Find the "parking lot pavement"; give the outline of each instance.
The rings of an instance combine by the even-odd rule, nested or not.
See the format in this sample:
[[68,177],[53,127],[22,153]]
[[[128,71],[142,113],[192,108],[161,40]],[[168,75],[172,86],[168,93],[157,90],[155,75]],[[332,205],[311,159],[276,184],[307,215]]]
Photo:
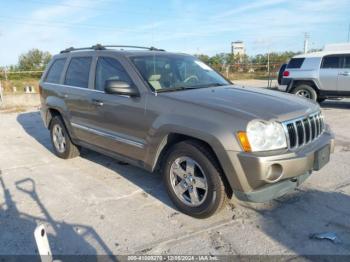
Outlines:
[[[257,204],[234,208],[231,203],[220,213],[206,220],[197,220],[179,213],[171,203],[164,190],[160,176],[120,163],[110,158],[84,149],[81,157],[70,160],[61,160],[53,155],[48,132],[44,127],[37,111],[18,113],[0,114],[0,168],[2,173],[0,177],[0,254],[35,254],[35,245],[33,231],[37,224],[45,224],[48,228],[49,240],[54,254],[214,254],[350,254],[350,100],[325,102],[322,106],[326,121],[330,124],[336,134],[336,151],[328,165],[319,172],[315,172],[297,191],[279,199],[265,204]],[[309,240],[310,234],[329,231],[335,232],[343,243],[335,244],[326,240]]]

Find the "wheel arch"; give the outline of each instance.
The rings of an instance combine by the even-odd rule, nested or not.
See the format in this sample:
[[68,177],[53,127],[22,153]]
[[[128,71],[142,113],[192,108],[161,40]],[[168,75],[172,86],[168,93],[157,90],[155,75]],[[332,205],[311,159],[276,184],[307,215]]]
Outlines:
[[318,83],[313,79],[295,79],[297,80],[292,80],[292,81],[289,86],[287,90],[288,93],[292,93],[295,88],[301,85],[307,85],[311,87],[315,90],[318,95],[320,91],[320,89]]
[[47,122],[47,128],[49,129],[53,118],[56,116],[60,116],[63,119],[61,112],[58,109],[54,108],[50,108],[52,107],[48,108],[46,120]]
[[162,166],[162,164],[167,154],[172,147],[176,144],[186,141],[190,141],[194,143],[199,145],[206,150],[211,154],[219,168],[224,182],[226,193],[228,197],[232,197],[232,187],[223,168],[222,164],[219,159],[217,152],[215,152],[214,148],[206,141],[202,138],[198,138],[193,136],[181,133],[174,132],[166,135],[163,139],[157,151],[152,169],[158,171]]

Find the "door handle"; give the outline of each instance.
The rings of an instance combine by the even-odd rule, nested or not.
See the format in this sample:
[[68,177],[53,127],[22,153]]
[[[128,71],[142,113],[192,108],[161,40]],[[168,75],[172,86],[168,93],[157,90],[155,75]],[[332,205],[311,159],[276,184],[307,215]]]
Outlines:
[[346,76],[350,76],[350,72],[341,72],[343,73],[339,73],[339,75]]
[[92,98],[92,103],[97,106],[103,106],[103,102],[101,100],[93,99]]

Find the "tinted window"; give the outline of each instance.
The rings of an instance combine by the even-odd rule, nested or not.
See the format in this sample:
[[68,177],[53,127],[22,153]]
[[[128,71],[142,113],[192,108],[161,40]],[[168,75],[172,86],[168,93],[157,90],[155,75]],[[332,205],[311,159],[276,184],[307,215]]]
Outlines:
[[324,57],[322,62],[322,66],[320,67],[325,68],[339,68],[340,66],[340,60],[341,60],[339,56],[327,56],[329,57]]
[[96,68],[96,72],[95,87],[96,90],[104,90],[106,80],[117,80],[126,82],[130,84],[131,84],[131,80],[130,78],[123,67],[116,59],[105,57],[100,57],[98,60]]
[[89,75],[91,62],[92,62],[92,58],[90,57],[80,57],[78,58],[72,58],[68,67],[65,80],[65,84],[67,85],[85,88],[88,88]]
[[350,56],[346,56],[345,58],[344,67],[345,68],[350,68]]
[[292,68],[290,69],[296,68],[300,68],[302,65],[305,59],[306,58],[292,58],[289,62],[287,66],[287,68]]
[[59,83],[62,73],[66,60],[64,57],[63,59],[59,59],[55,60],[50,68],[45,81],[51,83]]

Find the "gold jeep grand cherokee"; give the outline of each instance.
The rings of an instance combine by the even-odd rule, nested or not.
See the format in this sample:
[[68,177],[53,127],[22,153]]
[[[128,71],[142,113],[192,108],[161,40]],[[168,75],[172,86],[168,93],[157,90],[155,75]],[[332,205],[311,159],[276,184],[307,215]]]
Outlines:
[[40,82],[43,121],[50,132],[54,151],[57,156],[65,159],[77,156],[82,146],[116,158],[152,172],[156,170],[160,171],[171,199],[182,212],[198,218],[208,217],[220,209],[225,199],[234,196],[245,201],[263,202],[280,196],[296,188],[315,170],[321,169],[329,160],[334,144],[333,134],[324,122],[319,106],[314,102],[288,94],[267,90],[235,86],[198,59],[190,55],[170,53],[156,48],[145,48],[135,51],[135,47],[97,45],[90,48],[69,48],[54,56]]

